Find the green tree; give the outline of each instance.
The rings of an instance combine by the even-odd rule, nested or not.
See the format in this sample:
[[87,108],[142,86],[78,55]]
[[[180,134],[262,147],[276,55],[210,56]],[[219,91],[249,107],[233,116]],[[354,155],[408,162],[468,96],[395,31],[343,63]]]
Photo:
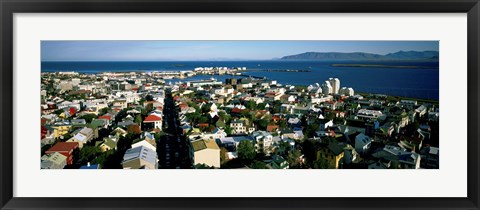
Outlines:
[[109,110],[110,112],[110,108],[108,107],[104,107],[106,108],[103,108],[99,110],[99,114],[98,115],[100,116],[106,114]]
[[202,163],[203,164],[197,164],[195,165],[195,169],[212,169],[215,167],[211,167],[207,165]]
[[313,168],[316,169],[328,169],[329,167],[328,161],[326,159],[322,158],[319,159],[314,161],[313,162]]
[[253,100],[249,100],[251,101],[246,102],[245,107],[248,109],[252,110],[256,110],[257,105]]
[[96,146],[84,145],[82,149],[80,151],[80,156],[81,162],[82,164],[86,164],[88,162],[92,162],[94,158],[96,158],[98,154],[100,154],[102,151],[97,147]]
[[261,103],[256,105],[258,106],[256,108],[259,110],[264,110],[266,105],[265,103]]
[[282,155],[280,156],[285,157],[289,150],[290,150],[291,146],[289,143],[285,141],[281,141],[275,151],[277,155]]
[[92,164],[98,164],[103,167],[108,159],[110,155],[112,155],[114,152],[114,150],[110,150],[105,152],[104,152],[98,155],[97,156],[92,162]]
[[65,111],[63,109],[59,109],[53,112],[53,113],[57,115],[59,115]]
[[258,128],[261,130],[266,130],[267,127],[269,123],[269,120],[265,119],[261,119],[257,121]]
[[319,126],[321,126],[317,123],[312,123],[314,124],[307,125],[307,127],[305,129],[304,135],[307,137],[313,137],[316,131],[319,130]]
[[288,152],[287,160],[289,164],[290,168],[298,168],[299,166],[299,159],[302,154],[301,153],[299,150],[296,150]]
[[139,114],[138,114],[135,119],[135,123],[138,123],[136,124],[141,125],[143,120],[142,121],[142,116]]
[[247,140],[245,140],[240,142],[237,148],[237,153],[239,158],[243,160],[249,161],[253,160],[256,154],[254,146],[252,142]]
[[307,164],[310,165],[316,160],[316,147],[314,142],[310,140],[305,140],[304,142],[303,140],[301,147],[302,145],[302,151],[305,156]]
[[80,119],[84,119],[86,122],[88,124],[92,122],[92,120],[97,118],[97,115],[93,114],[88,114],[84,115],[78,118]]
[[61,141],[66,141],[73,137],[70,133],[68,133],[64,134],[64,135],[60,137]]
[[211,105],[209,104],[204,104],[201,108],[201,113],[203,114],[205,114],[211,111],[210,110]]
[[227,124],[225,128],[225,132],[227,135],[231,135],[233,131],[233,129],[228,125]]
[[145,99],[147,101],[153,101],[154,100],[152,94],[151,96],[150,94],[146,96]]
[[263,162],[255,160],[249,165],[250,168],[255,169],[268,169],[267,164]]
[[201,123],[208,123],[208,121],[209,121],[207,117],[203,116],[200,117],[198,122]]

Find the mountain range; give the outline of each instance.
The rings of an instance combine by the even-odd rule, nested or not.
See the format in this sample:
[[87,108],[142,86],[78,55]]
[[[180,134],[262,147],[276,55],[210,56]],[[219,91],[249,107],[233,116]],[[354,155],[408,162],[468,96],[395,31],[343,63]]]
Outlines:
[[399,52],[385,54],[385,55],[369,53],[361,52],[344,53],[338,52],[307,52],[299,54],[285,56],[279,59],[282,60],[324,60],[328,61],[343,60],[368,61],[375,61],[380,60],[384,61],[393,60],[405,60],[438,61],[439,59],[439,51],[397,51]]

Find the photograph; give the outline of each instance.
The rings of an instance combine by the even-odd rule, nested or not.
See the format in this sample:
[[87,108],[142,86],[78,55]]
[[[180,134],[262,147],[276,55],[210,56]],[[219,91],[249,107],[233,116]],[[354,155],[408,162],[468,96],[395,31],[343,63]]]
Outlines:
[[41,169],[310,169],[439,169],[440,68],[439,40],[226,40],[42,40],[40,44],[41,70],[41,120],[40,163]]

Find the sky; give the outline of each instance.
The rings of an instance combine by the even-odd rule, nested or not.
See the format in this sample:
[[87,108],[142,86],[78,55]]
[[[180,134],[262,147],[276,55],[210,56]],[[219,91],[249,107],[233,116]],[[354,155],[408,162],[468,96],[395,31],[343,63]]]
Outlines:
[[428,50],[439,51],[439,41],[41,41],[41,60],[44,61],[198,61],[209,60],[213,61],[218,60],[269,60],[302,53],[307,52],[362,52],[380,54],[386,54],[401,51],[424,51]]

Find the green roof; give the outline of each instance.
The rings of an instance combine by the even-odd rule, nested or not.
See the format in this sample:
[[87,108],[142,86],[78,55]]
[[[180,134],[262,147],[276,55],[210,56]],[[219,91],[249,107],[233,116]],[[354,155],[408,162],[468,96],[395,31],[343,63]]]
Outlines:
[[109,147],[111,148],[115,148],[117,144],[116,142],[109,138],[105,138],[103,144],[104,144]]
[[105,123],[105,121],[100,119],[94,119],[91,123],[90,125],[93,127],[99,127],[104,125]]
[[328,149],[330,149],[330,150],[333,154],[338,155],[342,153],[343,151],[343,147],[342,147],[337,143],[331,143],[328,145]]

